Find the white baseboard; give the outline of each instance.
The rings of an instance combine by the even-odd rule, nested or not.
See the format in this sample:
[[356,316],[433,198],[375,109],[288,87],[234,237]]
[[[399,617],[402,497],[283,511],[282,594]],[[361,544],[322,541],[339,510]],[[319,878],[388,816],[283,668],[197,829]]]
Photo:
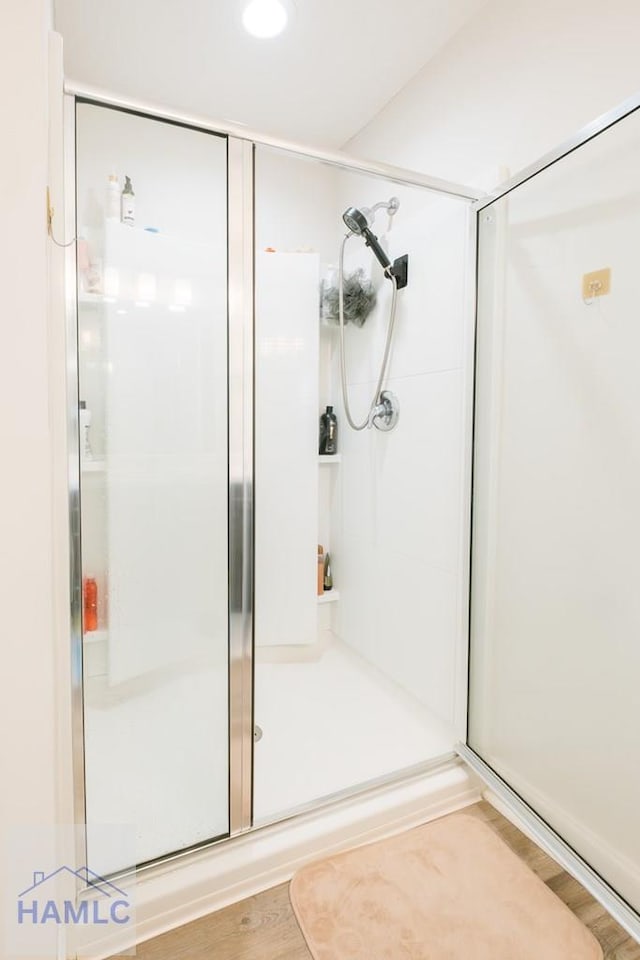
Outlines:
[[[452,761],[421,776],[367,793],[215,845],[209,848],[139,872],[135,883],[136,923],[136,941],[140,943],[288,880],[299,867],[317,858],[393,835],[476,802],[481,796],[481,783],[466,766],[457,761]],[[93,960],[102,960],[112,952],[112,946],[103,941],[92,950]]]

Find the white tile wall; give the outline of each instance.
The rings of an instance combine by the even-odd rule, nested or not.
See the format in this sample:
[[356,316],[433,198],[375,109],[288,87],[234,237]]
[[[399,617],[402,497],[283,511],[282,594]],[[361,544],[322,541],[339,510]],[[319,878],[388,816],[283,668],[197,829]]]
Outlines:
[[[391,259],[409,253],[409,286],[398,294],[396,330],[387,387],[398,395],[401,412],[399,424],[391,433],[350,431],[338,400],[343,458],[336,526],[340,532],[334,547],[334,581],[342,597],[334,613],[335,633],[441,717],[452,722],[460,592],[461,476],[463,443],[462,378],[465,288],[466,210],[460,203],[438,199],[414,189],[392,187],[348,174],[342,187],[340,211],[349,205],[368,205],[393,193],[402,201],[390,229],[385,213],[379,214],[374,227]],[[378,288],[378,305],[362,329],[347,327],[346,346],[352,415],[363,420],[375,388],[388,323],[391,287],[362,241],[351,239],[348,244],[347,272],[362,264]],[[333,354],[334,394],[338,398],[338,335],[336,330]]]

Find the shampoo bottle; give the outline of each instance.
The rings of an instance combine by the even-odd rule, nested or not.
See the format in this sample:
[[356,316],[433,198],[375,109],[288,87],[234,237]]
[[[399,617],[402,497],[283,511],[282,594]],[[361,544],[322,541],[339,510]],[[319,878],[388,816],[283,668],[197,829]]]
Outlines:
[[321,597],[324,592],[324,555],[323,546],[319,544],[317,550],[317,595]]
[[333,583],[331,567],[331,561],[329,552],[327,552],[324,558],[323,583],[324,591],[326,592],[331,590],[333,586]]
[[121,196],[121,222],[133,226],[135,222],[135,196],[130,178],[125,175],[125,184]]
[[337,452],[337,420],[336,416],[333,412],[333,406],[327,406],[325,411],[320,418],[320,434],[319,451],[320,455],[335,455]]

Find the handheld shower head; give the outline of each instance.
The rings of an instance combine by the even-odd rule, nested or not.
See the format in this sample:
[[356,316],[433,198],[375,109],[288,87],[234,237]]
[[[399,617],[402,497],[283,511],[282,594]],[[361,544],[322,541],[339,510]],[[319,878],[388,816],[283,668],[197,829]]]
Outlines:
[[391,197],[389,201],[383,201],[375,203],[371,208],[365,207],[357,208],[353,207],[349,207],[343,215],[343,219],[346,225],[351,232],[357,235],[363,235],[366,228],[370,228],[373,224],[376,214],[379,209],[385,209],[390,217],[393,217],[399,208],[400,202],[397,197]]
[[343,220],[348,229],[355,235],[363,235],[364,231],[369,228],[369,221],[365,213],[359,209],[354,207],[350,207],[343,213]]
[[371,248],[386,274],[391,265],[391,263],[381,246],[375,234],[371,231],[366,214],[361,210],[354,207],[349,207],[343,215],[343,220],[350,231],[354,234],[363,237],[366,245]]
[[393,197],[388,201],[378,202],[370,208],[364,207],[360,208],[350,207],[343,213],[343,220],[351,235],[361,236],[365,241],[366,246],[370,248],[381,265],[387,278],[395,281],[397,289],[403,289],[407,284],[407,256],[397,259],[392,265],[377,237],[371,229],[377,209],[385,208],[390,218],[394,216],[398,209],[400,202],[397,197]]

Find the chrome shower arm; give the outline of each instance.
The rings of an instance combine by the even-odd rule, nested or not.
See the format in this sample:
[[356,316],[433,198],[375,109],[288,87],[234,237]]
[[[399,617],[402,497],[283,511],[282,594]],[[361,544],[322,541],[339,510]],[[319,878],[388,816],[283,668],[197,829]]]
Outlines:
[[375,203],[370,209],[371,214],[375,214],[376,211],[380,209],[386,209],[389,216],[394,216],[399,207],[400,203],[399,199],[397,197],[393,197],[388,201],[382,201]]

